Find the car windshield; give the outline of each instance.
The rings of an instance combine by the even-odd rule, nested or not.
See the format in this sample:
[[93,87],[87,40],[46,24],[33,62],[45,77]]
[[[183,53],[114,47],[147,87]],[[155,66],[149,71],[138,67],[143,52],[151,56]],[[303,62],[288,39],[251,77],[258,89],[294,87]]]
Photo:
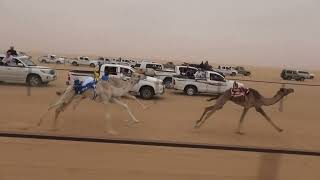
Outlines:
[[34,62],[29,59],[25,58],[19,58],[19,60],[28,66],[36,66],[36,64]]
[[302,71],[297,71],[300,73],[305,74],[310,74],[308,72]]

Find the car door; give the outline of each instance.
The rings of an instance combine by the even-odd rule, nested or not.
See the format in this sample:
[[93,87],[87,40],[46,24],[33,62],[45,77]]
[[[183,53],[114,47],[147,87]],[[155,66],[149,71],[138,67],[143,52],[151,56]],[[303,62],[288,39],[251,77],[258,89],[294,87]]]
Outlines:
[[108,72],[109,76],[112,77],[118,77],[118,68],[114,66],[105,66],[105,72]]
[[8,67],[3,64],[2,61],[3,57],[0,57],[0,81],[6,81],[4,80],[8,79]]
[[121,77],[127,80],[129,80],[131,77],[133,72],[129,69],[128,68],[120,67],[120,74],[123,76]]
[[8,79],[10,82],[25,83],[26,81],[27,76],[29,72],[29,68],[24,65],[20,60],[16,59],[13,59],[16,61],[16,65],[14,66],[7,66],[8,74]]
[[207,82],[207,92],[210,93],[221,93],[225,91],[227,86],[227,85],[224,79],[220,74],[214,73],[210,73],[210,77]]

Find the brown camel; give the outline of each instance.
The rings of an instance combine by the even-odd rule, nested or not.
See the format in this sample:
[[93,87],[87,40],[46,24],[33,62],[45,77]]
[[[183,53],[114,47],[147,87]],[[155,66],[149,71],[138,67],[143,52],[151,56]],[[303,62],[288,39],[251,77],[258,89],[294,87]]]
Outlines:
[[217,99],[215,104],[211,106],[205,108],[205,109],[202,115],[199,120],[196,121],[195,128],[199,128],[210,116],[218,110],[222,109],[225,103],[230,100],[231,101],[238,105],[242,106],[244,108],[241,116],[237,131],[238,134],[244,134],[241,130],[242,124],[245,116],[249,109],[254,107],[258,113],[259,112],[262,116],[264,116],[267,121],[279,132],[284,131],[276,125],[267,115],[262,108],[262,106],[270,106],[275,104],[281,100],[281,99],[289,94],[294,92],[294,90],[292,89],[280,88],[280,90],[271,98],[266,98],[261,95],[257,90],[253,89],[250,88],[248,93],[244,96],[237,97],[233,97],[230,89],[226,91],[221,95],[220,96],[209,99],[207,100],[210,101],[216,99]]

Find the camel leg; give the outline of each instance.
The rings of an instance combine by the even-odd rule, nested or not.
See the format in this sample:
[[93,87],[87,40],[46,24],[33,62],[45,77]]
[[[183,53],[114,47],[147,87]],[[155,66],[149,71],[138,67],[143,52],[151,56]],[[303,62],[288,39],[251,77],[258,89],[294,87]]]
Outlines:
[[41,116],[39,122],[37,124],[38,126],[42,126],[40,125],[44,122],[43,121],[45,118],[53,108],[55,108],[61,106],[61,103],[57,102],[59,103],[57,103],[50,105],[46,112]]
[[55,112],[54,120],[52,129],[51,130],[55,131],[59,129],[57,128],[58,122],[58,118],[61,113],[62,112],[70,105],[73,100],[74,96],[70,99],[69,100],[69,101],[61,103],[56,109]]
[[267,115],[261,107],[260,108],[256,108],[256,111],[260,113],[261,115],[262,113],[262,116],[266,117],[265,118],[277,131],[282,132],[283,130],[276,125]]
[[124,96],[136,101],[144,110],[148,108],[140,101],[134,96],[128,93],[124,95]]
[[[222,108],[222,106],[217,104],[215,104],[215,105],[207,107],[205,109],[202,115],[198,121],[196,121],[195,129],[196,128],[200,128],[200,127],[213,113]],[[203,117],[206,116],[205,118]]]
[[115,98],[113,99],[115,103],[120,105],[120,106],[124,107],[132,119],[134,123],[135,121],[135,123],[139,122],[135,117],[129,108],[128,105]]
[[64,108],[60,107],[55,110],[55,114],[53,122],[53,126],[52,126],[51,130],[54,131],[58,130],[57,126],[58,124],[58,118],[60,114],[63,110],[63,109]]
[[73,101],[74,101],[73,106],[73,110],[77,110],[76,109],[80,103],[81,101],[85,99],[85,97],[81,95],[76,95]]
[[236,132],[237,133],[242,135],[243,134],[244,134],[241,130],[245,115],[246,115],[249,109],[248,108],[244,108],[239,122],[238,128]]
[[105,117],[106,121],[107,131],[108,133],[114,135],[118,134],[117,131],[114,130],[112,124],[111,120],[111,116],[109,112],[108,112],[106,107],[106,112]]
[[105,112],[106,126],[106,132],[110,134],[114,135],[118,134],[113,128],[111,120],[111,116],[107,109],[108,105],[110,105],[108,98],[109,99],[107,96],[103,95],[101,95],[102,102],[105,106],[105,110],[106,114]]

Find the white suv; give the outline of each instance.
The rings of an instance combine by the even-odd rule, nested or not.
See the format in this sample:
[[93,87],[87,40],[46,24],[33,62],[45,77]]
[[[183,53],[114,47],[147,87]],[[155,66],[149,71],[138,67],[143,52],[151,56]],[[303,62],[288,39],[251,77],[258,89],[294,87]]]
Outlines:
[[0,81],[2,82],[15,83],[26,83],[31,86],[39,86],[43,84],[47,84],[51,81],[53,81],[57,79],[55,70],[52,69],[47,67],[42,66],[38,66],[31,61],[27,56],[18,56],[13,58],[16,65],[14,66],[8,66],[2,63],[2,59],[6,56],[4,55],[0,55]]

